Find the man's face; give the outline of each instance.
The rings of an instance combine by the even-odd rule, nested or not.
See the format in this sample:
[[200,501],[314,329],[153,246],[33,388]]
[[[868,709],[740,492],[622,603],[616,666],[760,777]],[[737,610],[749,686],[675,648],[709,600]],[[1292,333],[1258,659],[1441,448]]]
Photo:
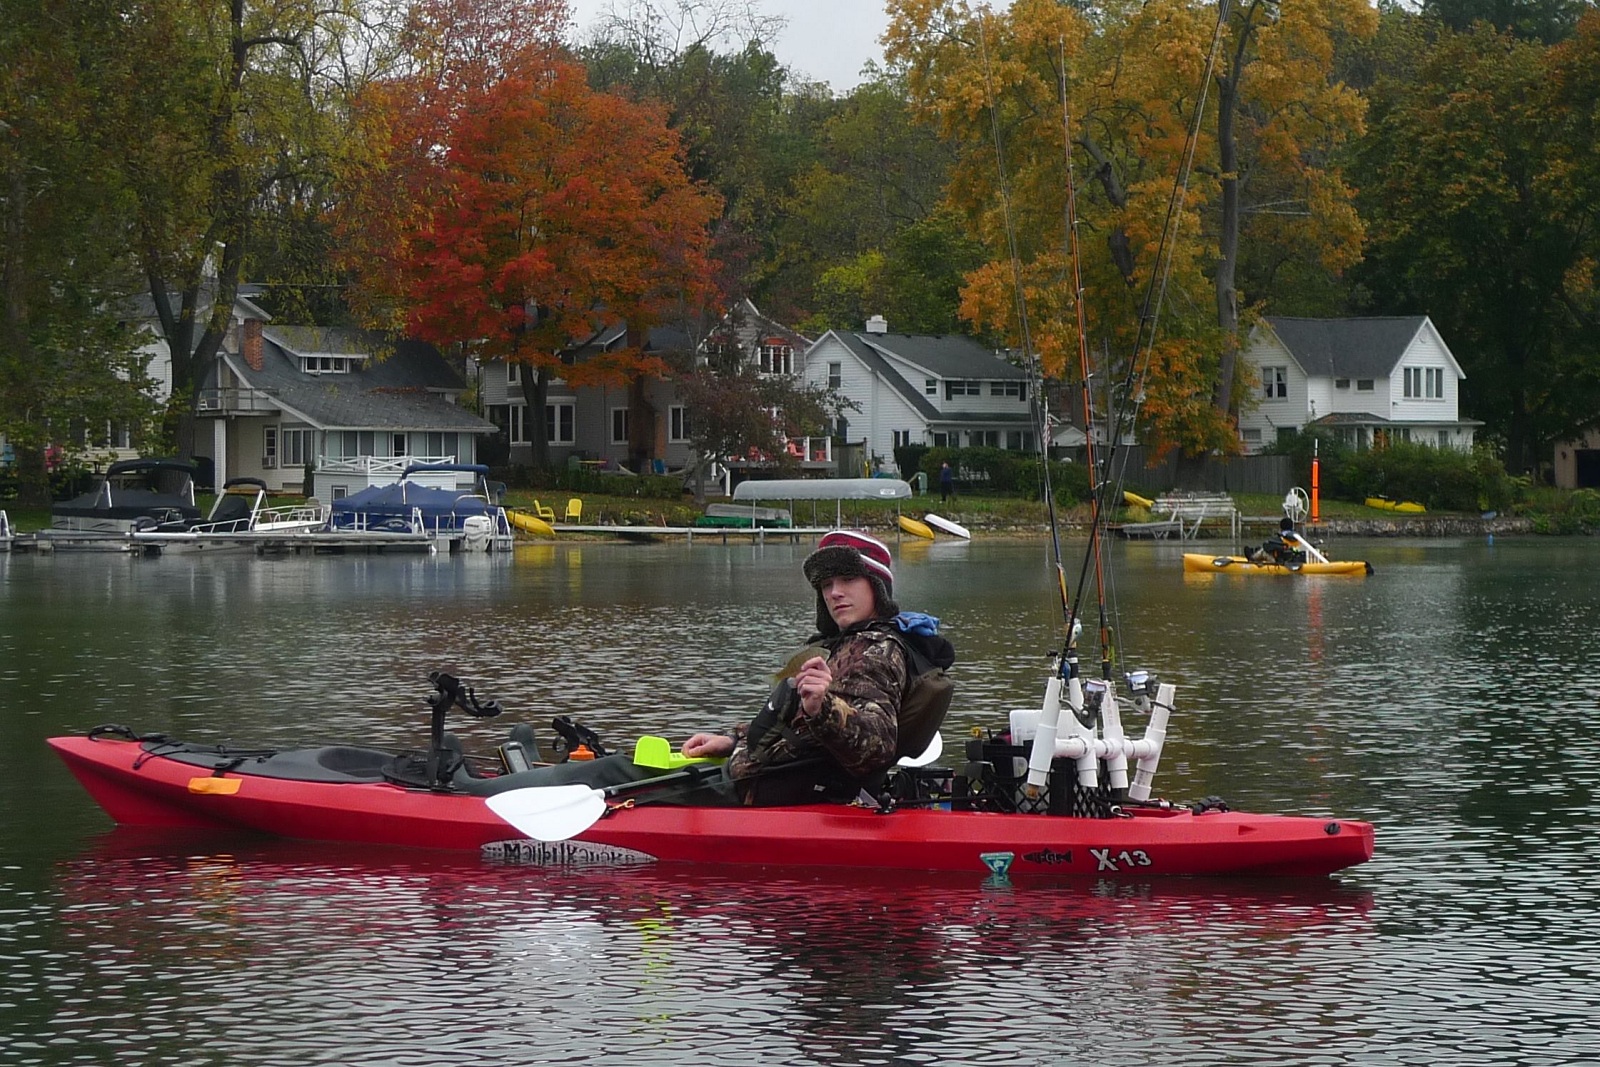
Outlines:
[[870,581],[864,577],[833,577],[824,580],[819,587],[824,602],[835,624],[842,630],[873,617],[876,610],[875,595]]

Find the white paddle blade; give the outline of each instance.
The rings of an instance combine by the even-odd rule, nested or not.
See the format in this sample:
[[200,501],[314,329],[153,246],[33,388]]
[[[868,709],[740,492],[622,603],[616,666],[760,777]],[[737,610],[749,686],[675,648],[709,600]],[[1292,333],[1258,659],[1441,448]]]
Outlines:
[[577,784],[563,786],[531,787],[511,790],[488,797],[485,802],[492,812],[524,835],[538,841],[551,842],[567,840],[589,828],[606,813],[605,797],[599,790]]
[[901,757],[897,762],[897,766],[912,768],[925,766],[934,762],[939,759],[943,751],[942,735],[936,732],[925,750],[916,756]]

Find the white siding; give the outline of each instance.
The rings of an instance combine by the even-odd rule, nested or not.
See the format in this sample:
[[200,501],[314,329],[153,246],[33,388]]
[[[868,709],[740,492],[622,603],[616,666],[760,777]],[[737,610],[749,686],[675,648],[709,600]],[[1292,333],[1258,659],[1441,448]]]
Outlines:
[[[865,440],[868,452],[887,463],[893,463],[893,433],[897,430],[910,430],[912,443],[926,443],[926,422],[893,386],[877,377],[842,343],[830,334],[808,351],[804,378],[808,385],[827,387],[829,363],[840,363],[840,384],[838,392],[858,405],[860,410],[846,412],[848,443]],[[917,371],[919,383],[923,375]]]
[[[1398,421],[1429,421],[1454,422],[1458,420],[1459,372],[1433,329],[1422,329],[1403,355],[1390,380],[1392,418]],[[1405,397],[1405,371],[1408,367],[1422,370],[1425,382],[1428,369],[1439,371],[1443,381],[1443,395],[1440,399],[1410,398]]]
[[[1240,430],[1259,430],[1261,446],[1271,445],[1276,439],[1279,427],[1300,428],[1309,420],[1309,384],[1304,373],[1275,336],[1257,327],[1251,334],[1244,349],[1241,369],[1248,377],[1249,402],[1242,410],[1238,420]],[[1262,367],[1281,366],[1287,368],[1287,394],[1285,398],[1268,400],[1263,397]],[[1247,446],[1253,451],[1258,447],[1254,441]],[[1326,414],[1319,401],[1318,414]]]

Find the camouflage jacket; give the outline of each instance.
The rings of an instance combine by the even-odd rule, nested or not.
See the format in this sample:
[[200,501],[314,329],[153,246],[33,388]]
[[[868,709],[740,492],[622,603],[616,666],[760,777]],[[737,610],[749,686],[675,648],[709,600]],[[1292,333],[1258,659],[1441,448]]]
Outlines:
[[[907,654],[887,632],[888,622],[876,620],[828,642],[828,664],[834,676],[817,716],[802,715],[796,694],[780,712],[777,727],[765,731],[753,746],[745,730],[735,731],[736,747],[726,767],[746,804],[780,804],[853,799],[860,788],[894,764],[900,703],[908,681]],[[807,760],[806,766],[785,774],[783,766]]]

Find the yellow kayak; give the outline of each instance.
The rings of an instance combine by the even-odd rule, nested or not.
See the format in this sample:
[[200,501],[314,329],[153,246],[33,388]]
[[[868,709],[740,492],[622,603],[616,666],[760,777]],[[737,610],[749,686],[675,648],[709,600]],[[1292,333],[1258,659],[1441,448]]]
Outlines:
[[1275,575],[1323,575],[1360,576],[1372,573],[1373,569],[1367,562],[1342,560],[1325,562],[1309,561],[1298,564],[1257,563],[1245,557],[1235,556],[1216,556],[1194,553],[1184,553],[1183,558],[1185,572],[1194,572]]
[[506,513],[508,521],[514,526],[521,530],[535,535],[553,537],[556,533],[551,525],[533,514],[513,509],[507,509]]
[[1130,491],[1123,491],[1123,498],[1126,505],[1131,506],[1143,507],[1148,510],[1154,507],[1154,501],[1148,498],[1143,497]]
[[1381,497],[1366,498],[1364,502],[1366,506],[1376,508],[1404,513],[1415,514],[1424,513],[1426,509],[1423,505],[1413,502],[1397,502]]
[[916,519],[903,515],[898,517],[899,528],[904,532],[924,539],[933,540],[935,535],[932,529],[926,524]]

